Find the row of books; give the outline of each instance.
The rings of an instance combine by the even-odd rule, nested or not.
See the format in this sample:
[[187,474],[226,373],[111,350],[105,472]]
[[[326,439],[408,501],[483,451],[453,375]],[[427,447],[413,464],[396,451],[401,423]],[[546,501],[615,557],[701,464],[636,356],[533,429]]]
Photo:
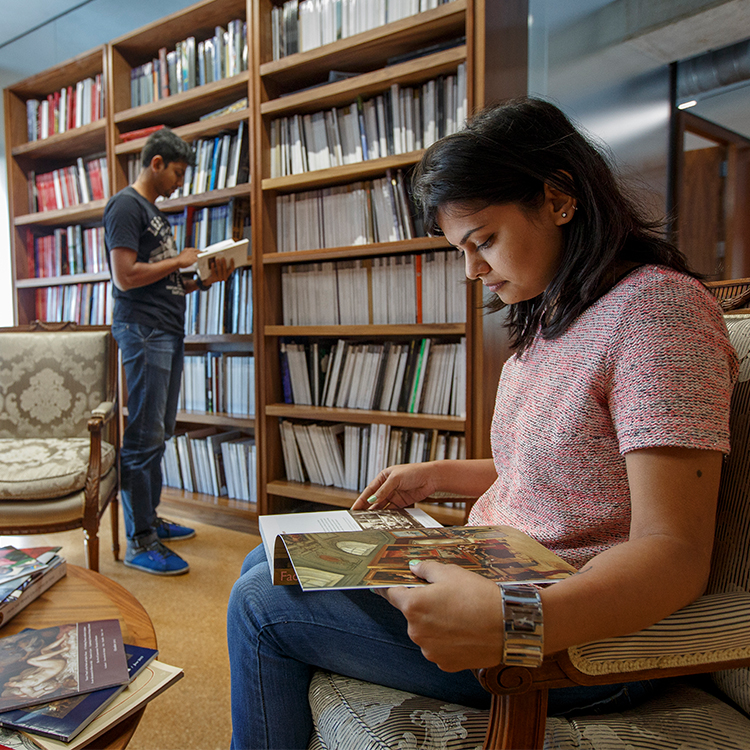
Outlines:
[[205,413],[219,413],[239,417],[255,416],[255,368],[254,357],[250,355],[227,354],[218,352],[208,352],[200,354],[188,354],[185,358],[179,402],[179,408],[185,411]]
[[447,342],[426,338],[412,340],[408,343],[392,342],[353,342],[340,339],[334,343],[329,340],[305,342],[281,341],[280,360],[285,403],[343,408],[446,415],[466,417],[466,350],[464,337],[457,342]]
[[466,458],[465,436],[434,430],[401,428],[383,424],[362,425],[296,422],[280,419],[280,433],[287,480],[337,487],[361,492],[386,466],[449,458]]
[[[192,142],[195,164],[188,166],[182,187],[178,189],[169,197],[173,199],[237,186],[248,182],[249,177],[248,146],[247,130],[243,119],[240,123],[237,131],[233,133],[227,132],[213,138],[199,138]],[[134,182],[142,167],[140,154],[131,154],[128,158],[127,170],[130,183]]]
[[53,286],[37,289],[35,303],[36,318],[43,321],[54,322],[72,321],[82,325],[111,325],[112,321],[113,303],[111,282],[100,282]]
[[253,334],[252,270],[248,266],[234,271],[228,280],[212,284],[208,291],[191,294],[186,296],[185,335]]
[[286,0],[281,7],[275,5],[272,9],[272,47],[274,60],[321,46],[439,6],[449,0]]
[[[28,628],[0,639],[0,658],[4,667],[0,677],[0,743],[3,748],[40,748],[44,750],[75,750],[87,746],[113,726],[135,712],[183,676],[182,669],[156,661],[158,650],[124,643],[120,622],[116,619],[61,624],[38,629]],[[49,672],[50,654],[55,656],[55,670]],[[63,671],[61,679],[59,663]]]
[[387,170],[385,177],[367,181],[360,181],[346,185],[296,193],[278,195],[276,199],[277,248],[280,253],[403,240],[425,235],[421,226],[416,220],[402,172]]
[[84,227],[80,225],[70,225],[54,229],[53,233],[48,235],[34,235],[33,240],[33,276],[37,278],[56,277],[61,275],[104,272],[108,269],[104,241],[104,227]]
[[359,99],[348,106],[302,115],[297,114],[273,120],[270,125],[271,155],[271,177],[278,177],[355,163],[426,148],[440,138],[453,133],[463,127],[467,113],[466,66],[464,62],[458,66],[456,75],[441,76],[416,87],[401,87],[396,82],[383,94],[367,100]]
[[90,158],[85,161],[79,157],[76,164],[43,173],[30,172],[28,177],[30,212],[57,210],[109,198],[109,182],[106,156]]
[[176,435],[167,442],[162,464],[162,477],[165,485],[190,492],[195,492],[216,496],[224,496],[248,502],[257,502],[256,479],[256,453],[255,440],[237,431],[220,432],[213,426]]
[[237,237],[251,239],[249,206],[246,201],[237,201],[233,197],[226,203],[197,209],[190,205],[179,212],[166,214],[171,227],[177,248],[182,251],[187,245],[203,249],[220,241]]
[[283,325],[345,325],[462,323],[466,321],[466,302],[463,288],[464,266],[461,257],[454,251],[440,251],[408,255],[316,263],[283,265],[281,275]]
[[105,110],[102,73],[95,76],[87,78],[53,92],[43,99],[30,98],[26,101],[27,117],[27,135],[30,142],[48,138],[50,136],[89,124],[103,117]]
[[226,29],[216,25],[213,35],[196,43],[196,38],[191,36],[177,43],[174,50],[168,51],[166,47],[159,48],[158,57],[131,70],[131,106],[135,107],[150,103],[214,81],[234,76],[248,69],[248,57],[246,25],[240,18],[229,22]]

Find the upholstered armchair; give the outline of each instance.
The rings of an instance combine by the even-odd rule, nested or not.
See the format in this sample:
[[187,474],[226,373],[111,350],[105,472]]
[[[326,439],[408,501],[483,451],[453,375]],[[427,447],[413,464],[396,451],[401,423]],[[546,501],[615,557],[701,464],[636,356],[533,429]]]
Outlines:
[[[98,570],[99,551],[98,530],[101,516],[110,502],[114,557],[119,555],[117,503],[118,481],[115,430],[116,345],[107,327],[86,327],[73,324],[37,324],[0,330],[0,535],[19,535],[47,533],[83,527],[88,568]],[[108,442],[103,439],[106,425],[112,436]]]
[[[454,705],[320,671],[315,674],[309,692],[315,728],[308,750],[363,750],[393,748],[404,750],[462,750],[543,748],[547,750],[683,750],[748,750],[750,746],[750,492],[750,314],[726,317],[730,335],[741,362],[740,377],[733,394],[731,419],[732,447],[723,467],[712,569],[707,593],[700,599],[646,630],[628,636],[586,644],[546,659],[538,670],[500,666],[478,672],[477,677],[494,698],[490,712]],[[569,719],[545,716],[549,688],[669,678],[653,698],[627,712]],[[725,298],[737,296],[734,289]]]

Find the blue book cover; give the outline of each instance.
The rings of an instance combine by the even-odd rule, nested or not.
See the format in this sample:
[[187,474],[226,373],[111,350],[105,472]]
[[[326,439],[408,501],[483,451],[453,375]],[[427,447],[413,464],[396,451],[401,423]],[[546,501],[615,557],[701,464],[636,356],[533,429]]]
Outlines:
[[[11,711],[0,713],[0,726],[37,734],[68,742],[78,734],[92,721],[98,716],[101,712],[127,686],[124,684],[108,688]],[[124,648],[127,659],[128,677],[130,681],[159,654],[157,650],[125,644]]]

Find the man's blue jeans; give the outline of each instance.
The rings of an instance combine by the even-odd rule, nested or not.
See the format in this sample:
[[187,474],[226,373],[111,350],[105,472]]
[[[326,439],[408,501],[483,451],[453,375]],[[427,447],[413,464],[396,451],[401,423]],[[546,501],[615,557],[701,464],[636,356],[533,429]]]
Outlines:
[[[249,554],[230,596],[228,612],[228,642],[231,672],[231,696],[233,729],[232,750],[291,750],[307,748],[312,726],[307,692],[313,670],[318,667],[344,675],[462,705],[488,709],[491,700],[469,669],[458,673],[446,673],[424,658],[419,648],[408,637],[405,617],[383,598],[368,591],[303,592],[296,586],[273,586],[262,545]],[[628,685],[570,689],[574,692],[566,697],[567,689],[550,691],[550,715],[586,706],[587,713],[623,710],[641,698],[641,693]]]
[[174,433],[184,354],[183,336],[138,324],[115,322],[111,329],[121,351],[127,387],[127,403],[128,415],[123,437],[120,456],[121,478],[121,499],[128,543],[142,546],[156,540],[155,524],[162,486],[161,461],[165,448],[165,443]]

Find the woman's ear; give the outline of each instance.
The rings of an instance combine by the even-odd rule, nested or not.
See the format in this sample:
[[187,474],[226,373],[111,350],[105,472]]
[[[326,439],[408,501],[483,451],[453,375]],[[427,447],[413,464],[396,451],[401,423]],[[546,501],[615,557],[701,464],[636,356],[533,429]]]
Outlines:
[[572,220],[576,207],[576,202],[573,197],[553,186],[545,183],[544,187],[545,197],[545,207],[553,219],[556,225],[561,226]]

